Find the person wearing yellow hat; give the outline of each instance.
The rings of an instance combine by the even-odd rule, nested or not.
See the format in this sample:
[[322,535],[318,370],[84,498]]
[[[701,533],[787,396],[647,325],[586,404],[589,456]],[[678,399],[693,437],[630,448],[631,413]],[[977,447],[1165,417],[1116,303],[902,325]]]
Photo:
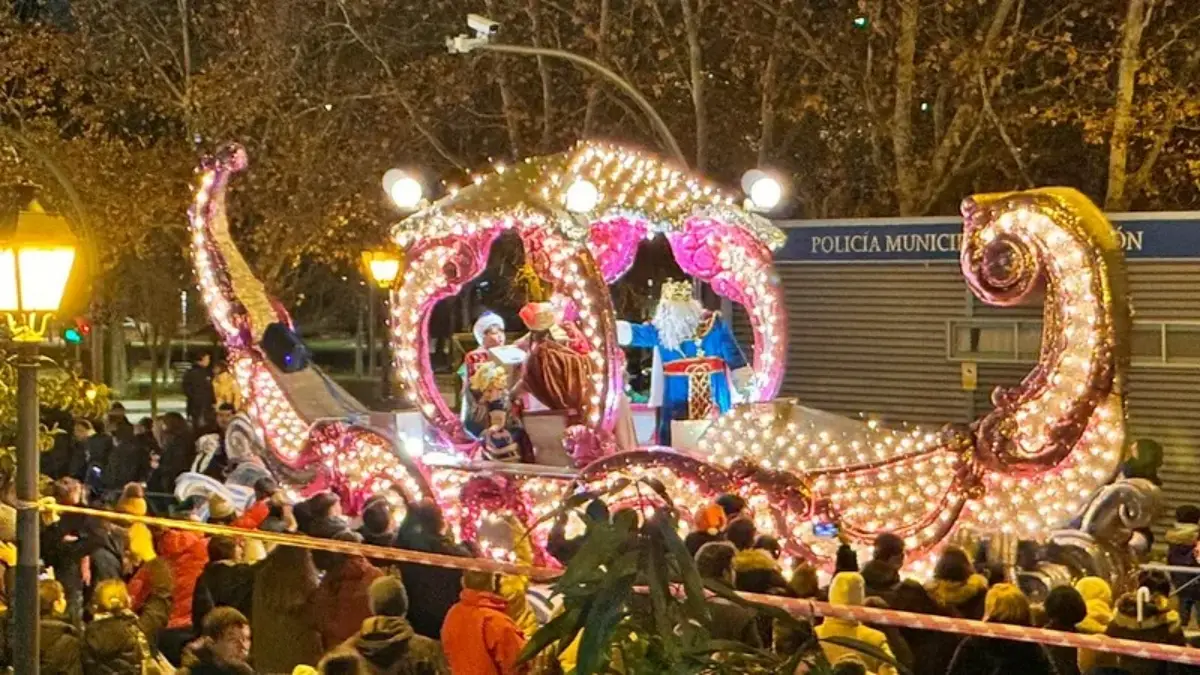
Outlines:
[[[869,671],[881,675],[895,675],[895,669],[890,663],[858,653],[850,648],[828,641],[829,638],[850,638],[874,647],[890,659],[894,659],[890,646],[884,633],[866,626],[857,621],[832,617],[826,617],[821,625],[814,630],[821,642],[822,650],[830,663],[837,663],[843,658],[849,655],[862,656]],[[865,582],[860,574],[853,572],[841,572],[834,577],[829,588],[829,601],[831,605],[854,606],[862,606],[865,601]]]

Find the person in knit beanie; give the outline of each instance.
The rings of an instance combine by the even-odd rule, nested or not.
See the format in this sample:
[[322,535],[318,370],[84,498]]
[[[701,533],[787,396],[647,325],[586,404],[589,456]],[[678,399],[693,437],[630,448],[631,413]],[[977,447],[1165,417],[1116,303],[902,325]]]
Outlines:
[[[884,633],[861,624],[857,621],[832,617],[826,617],[821,625],[815,629],[825,655],[830,663],[837,663],[843,658],[849,655],[867,656],[851,649],[828,641],[829,638],[848,638],[862,642],[874,647],[890,658],[894,660],[892,651]],[[831,605],[854,606],[862,606],[865,601],[865,583],[863,577],[858,572],[842,572],[834,576],[829,588],[829,601]],[[891,664],[878,659],[865,658],[867,671],[881,675],[895,675],[896,671]]]
[[700,548],[705,544],[716,541],[720,541],[724,539],[722,532],[726,526],[727,520],[725,512],[721,507],[715,504],[709,504],[699,509],[696,513],[693,520],[693,528],[685,538],[685,544],[690,554],[695,557]]
[[361,629],[331,653],[335,655],[352,655],[370,666],[365,672],[388,673],[449,673],[440,644],[436,641],[416,634],[406,617],[409,606],[407,591],[399,576],[382,576],[371,583],[368,594],[371,616],[363,621]]

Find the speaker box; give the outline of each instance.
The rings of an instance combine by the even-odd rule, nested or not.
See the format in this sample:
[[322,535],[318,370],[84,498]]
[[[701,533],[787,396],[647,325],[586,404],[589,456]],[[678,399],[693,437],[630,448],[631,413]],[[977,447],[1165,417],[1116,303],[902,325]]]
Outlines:
[[296,372],[305,369],[309,363],[309,353],[299,336],[282,323],[277,322],[269,325],[263,335],[261,346],[268,357],[277,368],[286,373]]

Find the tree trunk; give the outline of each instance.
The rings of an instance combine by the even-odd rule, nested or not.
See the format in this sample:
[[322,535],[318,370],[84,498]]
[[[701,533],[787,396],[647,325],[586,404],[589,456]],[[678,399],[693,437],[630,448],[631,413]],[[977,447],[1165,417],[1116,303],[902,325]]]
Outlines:
[[778,74],[782,41],[787,15],[791,8],[791,0],[783,0],[777,5],[774,25],[766,62],[761,80],[760,131],[758,154],[758,165],[763,166],[768,163],[771,150],[773,148],[776,117],[775,103],[776,99],[774,91]]
[[151,325],[148,334],[148,339],[144,340],[150,357],[150,389],[149,393],[150,405],[150,415],[153,420],[158,418],[158,406],[159,382],[158,378],[159,368],[160,332],[156,326]]
[[1144,28],[1150,17],[1154,0],[1129,0],[1122,28],[1122,38],[1118,69],[1116,99],[1113,114],[1113,128],[1110,142],[1105,209],[1111,211],[1120,211],[1128,208],[1127,176],[1129,145],[1134,123],[1132,110],[1137,76],[1141,63],[1141,41]]
[[123,395],[126,384],[125,351],[124,329],[122,319],[115,318],[110,322],[109,339],[110,387],[118,397]]
[[893,115],[893,147],[896,175],[897,201],[900,215],[911,215],[917,210],[917,177],[912,155],[912,120],[913,92],[915,84],[915,59],[918,22],[918,0],[901,0],[901,13],[896,51],[895,97]]
[[[543,125],[540,151],[545,152],[550,150],[552,138],[552,108],[551,81],[549,68],[544,57],[538,55],[537,63],[542,89],[542,107]],[[541,15],[540,0],[528,0],[527,11],[531,21],[532,39],[533,45],[538,48],[542,47],[541,36]]]
[[[601,0],[600,7],[600,16],[594,39],[596,46],[596,61],[602,65],[607,65],[609,48],[607,37],[610,19],[610,0]],[[598,106],[601,84],[598,78],[592,77],[588,89],[582,137],[586,138],[590,135],[594,124],[596,112]]]
[[[511,159],[516,160],[522,156],[521,149],[519,115],[516,100],[512,92],[505,67],[509,60],[501,58],[496,61],[494,71],[497,84],[500,88],[502,111],[505,118],[511,152]],[[490,15],[494,17],[498,16],[495,0],[486,0],[485,6]]]
[[355,373],[356,377],[363,377],[364,373],[363,347],[364,327],[364,311],[360,308],[357,314],[357,322],[355,336]]
[[695,121],[695,169],[702,174],[707,168],[708,115],[705,98],[705,83],[706,75],[704,71],[702,47],[700,41],[700,0],[696,0],[696,6],[692,4],[693,0],[680,0],[683,13],[688,51],[690,85],[693,102]]

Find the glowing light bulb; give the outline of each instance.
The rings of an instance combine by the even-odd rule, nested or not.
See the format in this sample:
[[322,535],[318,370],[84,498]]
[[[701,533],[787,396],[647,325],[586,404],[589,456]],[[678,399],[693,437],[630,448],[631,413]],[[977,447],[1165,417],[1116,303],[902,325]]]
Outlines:
[[564,203],[567,210],[573,213],[586,213],[594,210],[599,201],[599,192],[596,186],[590,180],[578,179],[568,189],[565,195]]
[[416,178],[399,169],[391,169],[384,174],[382,183],[385,191],[398,208],[409,210],[414,210],[419,206],[424,196],[424,188],[421,182]]

